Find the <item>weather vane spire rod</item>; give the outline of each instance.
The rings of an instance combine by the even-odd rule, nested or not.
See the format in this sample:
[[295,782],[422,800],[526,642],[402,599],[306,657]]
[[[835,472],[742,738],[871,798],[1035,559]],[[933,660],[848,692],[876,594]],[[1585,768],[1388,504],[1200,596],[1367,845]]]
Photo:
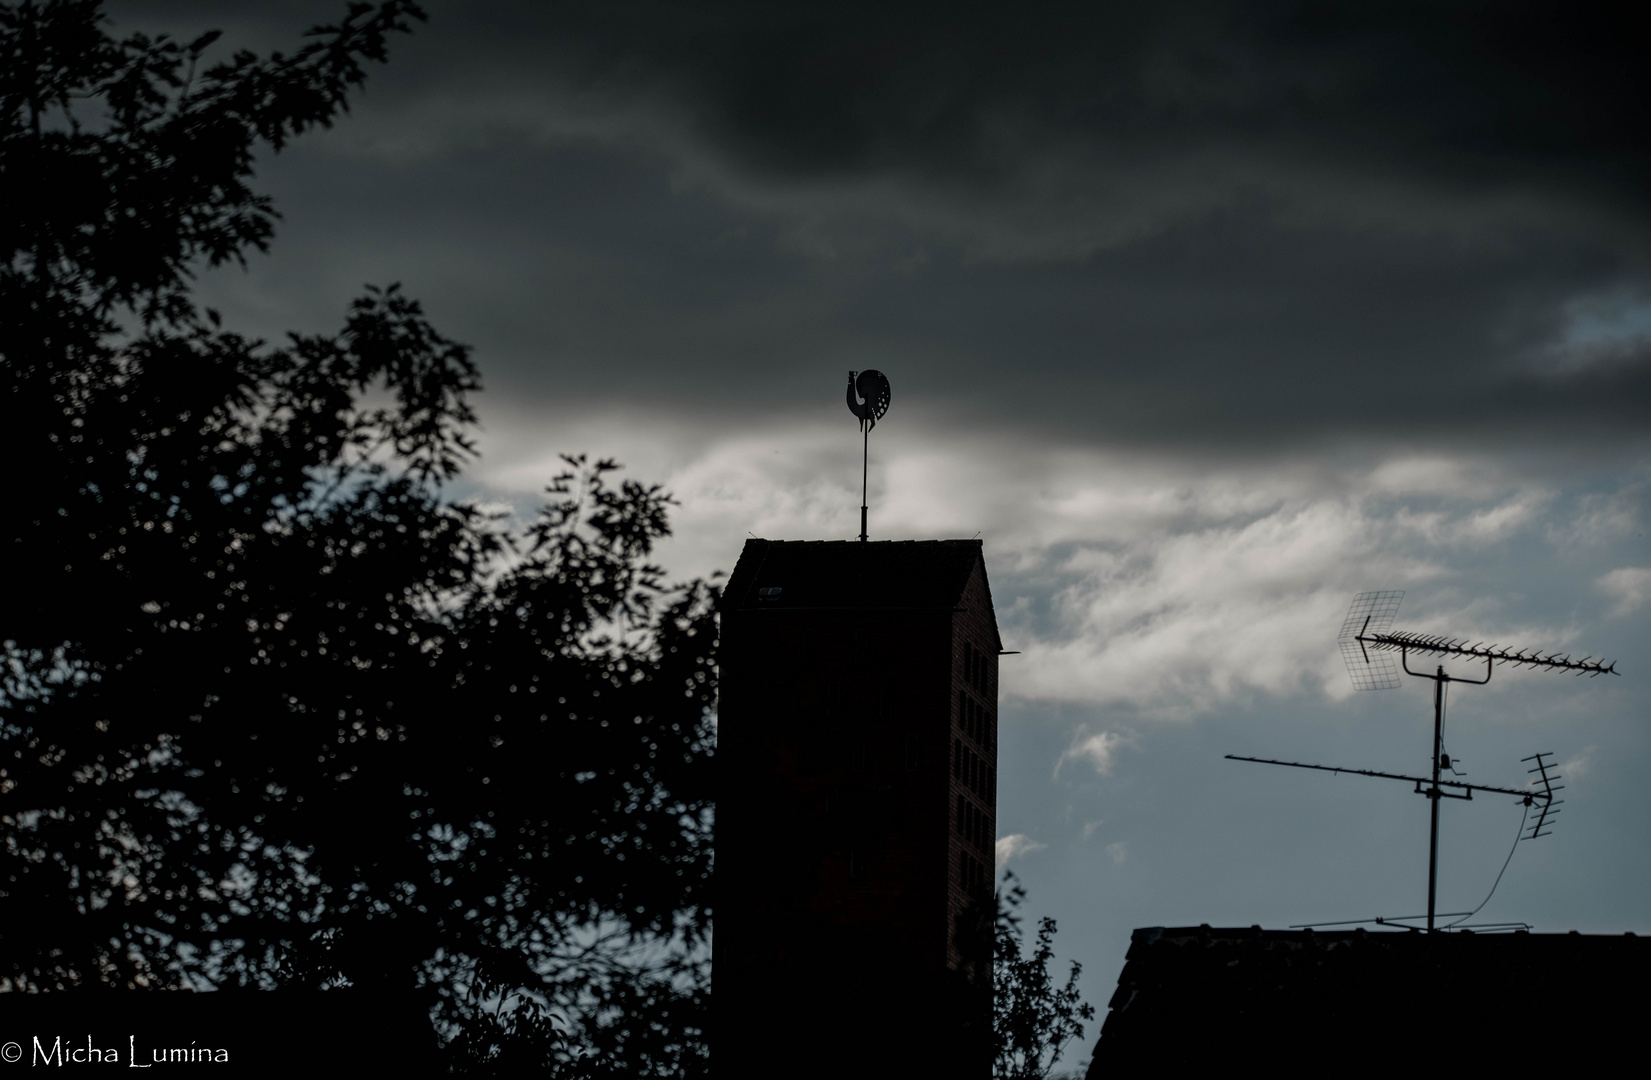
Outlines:
[[867,492],[869,469],[869,431],[887,412],[891,398],[890,384],[886,376],[873,368],[857,372],[851,370],[848,374],[847,404],[851,412],[858,418],[863,437],[862,495],[860,541],[867,541]]

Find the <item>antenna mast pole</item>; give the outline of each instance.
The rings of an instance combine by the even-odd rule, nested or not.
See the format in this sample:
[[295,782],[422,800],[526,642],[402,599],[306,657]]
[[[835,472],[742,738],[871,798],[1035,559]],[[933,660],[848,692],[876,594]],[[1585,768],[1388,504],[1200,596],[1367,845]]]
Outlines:
[[1430,788],[1425,792],[1431,803],[1430,847],[1428,889],[1428,916],[1427,929],[1431,932],[1434,928],[1436,897],[1440,800],[1444,797],[1460,798],[1465,797],[1443,793],[1440,783],[1440,773],[1443,761],[1442,738],[1442,721],[1444,685],[1453,680],[1482,686],[1490,681],[1493,664],[1487,659],[1486,677],[1482,680],[1466,679],[1444,673],[1442,664],[1437,666],[1435,673],[1412,672],[1408,667],[1406,649],[1401,647],[1401,666],[1408,675],[1430,679],[1435,682],[1434,703],[1434,730]]
[[1435,675],[1434,711],[1435,715],[1432,760],[1432,785],[1428,795],[1431,805],[1431,822],[1427,913],[1427,928],[1430,933],[1434,930],[1436,901],[1439,824],[1441,790],[1439,785],[1442,747],[1442,711],[1443,689],[1446,677],[1440,664]]

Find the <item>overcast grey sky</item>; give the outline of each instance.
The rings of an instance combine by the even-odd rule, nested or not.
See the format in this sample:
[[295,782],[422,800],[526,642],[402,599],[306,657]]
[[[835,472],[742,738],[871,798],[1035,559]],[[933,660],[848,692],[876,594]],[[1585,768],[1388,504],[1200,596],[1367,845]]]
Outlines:
[[[877,366],[891,377],[894,406],[870,438],[873,537],[983,536],[1006,644],[999,826],[1036,909],[1060,918],[1060,950],[1085,962],[1088,998],[1103,1010],[1134,925],[1293,923],[1414,912],[1425,904],[1426,804],[1401,785],[1224,762],[1227,751],[1414,772],[1427,766],[1429,684],[1354,696],[1333,639],[1355,591],[1408,589],[1397,626],[1619,657],[1621,680],[1506,673],[1454,697],[1450,749],[1485,784],[1521,783],[1521,756],[1549,749],[1571,764],[1568,812],[1554,836],[1520,847],[1485,918],[1529,920],[1541,930],[1651,931],[1651,730],[1651,556],[1644,535],[1651,446],[1651,129],[1643,31],[1587,5],[1203,4],[820,4],[429,3],[430,21],[396,43],[344,122],[262,162],[259,176],[285,216],[270,256],[202,280],[232,326],[263,335],[335,329],[362,283],[400,281],[447,334],[474,345],[485,377],[483,453],[463,492],[528,510],[564,450],[613,456],[682,500],[666,563],[682,576],[730,569],[744,537],[847,538],[858,530],[859,437],[840,395],[847,369]],[[112,2],[116,31],[229,31],[214,50],[291,48],[341,3]],[[1441,905],[1465,910],[1488,890],[1518,825],[1518,809],[1481,800],[1447,806]]]

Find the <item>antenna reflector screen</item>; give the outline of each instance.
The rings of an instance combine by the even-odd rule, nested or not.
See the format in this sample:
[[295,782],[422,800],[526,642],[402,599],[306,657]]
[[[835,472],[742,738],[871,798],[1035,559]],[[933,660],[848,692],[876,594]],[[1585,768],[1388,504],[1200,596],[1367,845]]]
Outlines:
[[1400,683],[1397,665],[1389,653],[1372,651],[1360,639],[1387,632],[1405,595],[1402,590],[1359,593],[1354,599],[1337,639],[1338,644],[1355,689],[1360,691],[1396,688]]

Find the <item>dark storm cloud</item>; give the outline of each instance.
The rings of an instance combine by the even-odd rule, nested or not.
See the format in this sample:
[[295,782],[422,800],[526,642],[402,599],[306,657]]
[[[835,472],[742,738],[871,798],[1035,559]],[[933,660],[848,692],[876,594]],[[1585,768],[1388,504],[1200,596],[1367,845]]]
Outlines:
[[[800,175],[910,168],[948,182],[991,179],[1017,169],[1017,145],[999,142],[1000,118],[1013,118],[1026,144],[1071,139],[1150,149],[1217,142],[1301,147],[1381,167],[1425,170],[1435,181],[1496,187],[1517,179],[1617,193],[1639,210],[1651,177],[1651,119],[1643,44],[1651,17],[1631,5],[1228,3],[958,5],[954,3],[427,3],[433,21],[417,27],[420,71],[406,68],[404,42],[391,69],[374,70],[372,80],[451,91],[442,78],[502,70],[595,88],[667,89],[696,118],[704,136],[757,168]],[[299,26],[336,21],[343,5],[311,1],[230,6],[194,0],[110,4],[124,26],[216,23],[242,26],[258,45],[292,47]]]
[[[1618,441],[1642,428],[1651,395],[1651,355],[1644,332],[1578,341],[1575,310],[1616,296],[1634,312],[1651,303],[1651,137],[1641,30],[1613,10],[1512,5],[1257,5],[621,4],[430,5],[433,20],[396,48],[330,152],[300,147],[274,169],[291,223],[282,236],[340,274],[363,252],[397,250],[408,277],[457,299],[457,332],[484,347],[492,385],[515,393],[663,403],[702,397],[710,410],[796,396],[823,369],[876,363],[899,370],[901,392],[1005,424],[1157,444],[1279,445],[1336,433],[1437,441],[1455,437]],[[296,27],[335,16],[330,5],[296,4],[236,14],[245,45],[290,48]],[[220,21],[216,5],[118,5],[123,24]]]
[[1500,186],[1514,169],[1530,177],[1638,198],[1651,181],[1643,39],[1647,18],[1631,8],[1508,4],[1071,4],[1003,5],[824,3],[807,5],[567,5],[545,22],[558,43],[583,59],[586,78],[661,79],[696,102],[708,134],[756,166],[794,174],[913,168],[946,180],[989,179],[1015,169],[1014,150],[993,138],[1002,117],[1011,118],[1028,140],[1096,140],[1146,151],[1213,140],[1302,147],[1379,167],[1427,170],[1458,184]]

